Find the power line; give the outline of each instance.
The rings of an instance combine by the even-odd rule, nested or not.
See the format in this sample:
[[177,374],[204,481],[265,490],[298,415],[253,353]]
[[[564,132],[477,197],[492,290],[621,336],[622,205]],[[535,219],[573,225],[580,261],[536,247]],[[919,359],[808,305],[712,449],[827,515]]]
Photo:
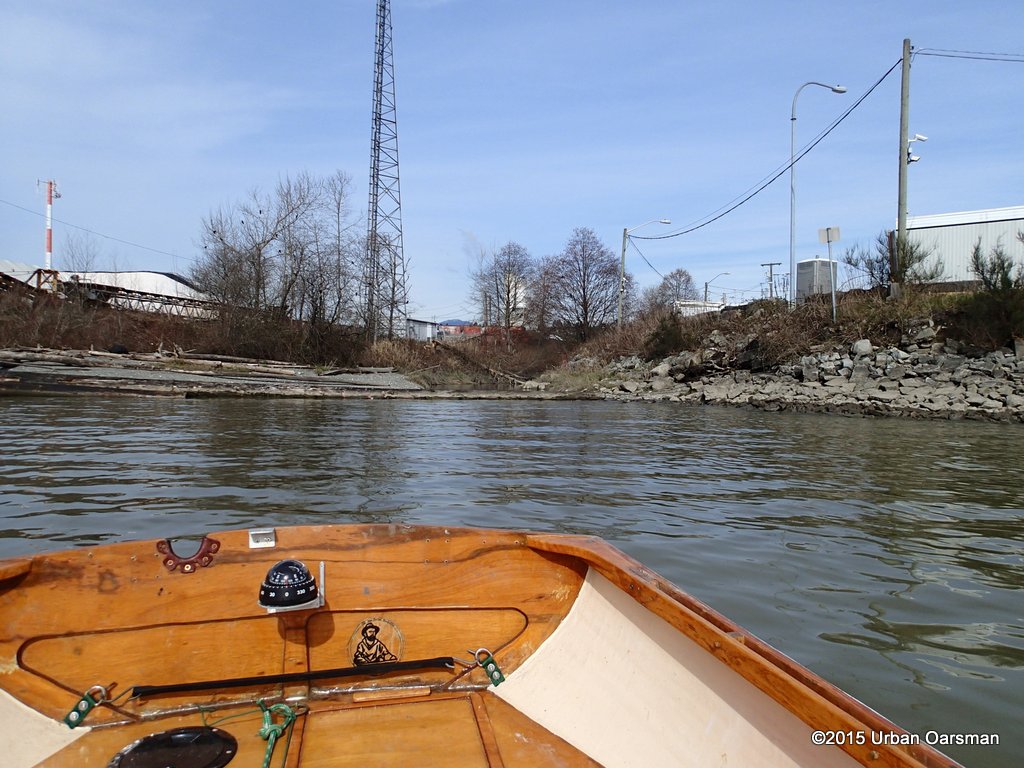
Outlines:
[[[192,261],[196,261],[195,257],[188,256],[184,256],[154,248],[130,241],[114,236],[95,231],[54,217],[51,221],[104,239],[109,240],[140,249],[167,256],[174,258],[182,258]],[[44,218],[43,214],[0,198],[0,202],[11,207],[18,209],[39,217]]]
[[809,144],[804,147],[794,158],[775,170],[764,180],[738,199],[738,202],[696,221],[682,230],[659,236],[631,236],[636,239],[647,240],[662,240],[682,236],[707,226],[739,208],[757,195],[786,173],[792,166],[812,150],[839,125],[902,63],[902,59],[896,61],[873,85]]
[[1024,54],[1010,53],[1000,53],[931,48],[929,49],[918,49],[913,52],[915,56],[919,55],[949,58],[955,58],[994,61],[1013,63],[1024,63]]
[[657,274],[664,279],[666,278],[654,267],[632,239],[630,236],[629,241],[632,246],[643,259],[646,264]]

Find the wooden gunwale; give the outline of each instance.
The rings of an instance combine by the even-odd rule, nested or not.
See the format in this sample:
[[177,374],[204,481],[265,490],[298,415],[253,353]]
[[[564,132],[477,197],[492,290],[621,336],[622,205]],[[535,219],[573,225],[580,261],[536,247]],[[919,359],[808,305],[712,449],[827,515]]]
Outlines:
[[14,579],[26,575],[31,571],[32,565],[32,558],[14,558],[0,561],[0,582]]

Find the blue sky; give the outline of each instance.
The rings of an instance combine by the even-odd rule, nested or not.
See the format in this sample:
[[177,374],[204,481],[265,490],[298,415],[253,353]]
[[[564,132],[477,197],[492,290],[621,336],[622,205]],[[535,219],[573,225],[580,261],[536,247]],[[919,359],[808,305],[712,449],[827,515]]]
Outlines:
[[[575,227],[589,227],[618,255],[623,229],[667,216],[672,226],[649,225],[635,235],[661,235],[703,220],[789,161],[791,102],[798,86],[811,80],[845,85],[845,96],[814,87],[803,89],[797,105],[798,147],[811,140],[898,61],[905,36],[919,49],[1023,54],[1024,2],[723,2],[712,3],[497,0],[392,0],[405,250],[410,263],[411,315],[428,319],[472,318],[467,276],[475,252],[517,240],[536,257],[560,252]],[[64,195],[55,205],[55,265],[73,225],[94,231],[100,267],[189,272],[204,215],[288,174],[346,172],[352,177],[355,209],[363,216],[367,206],[375,1],[266,2],[0,1],[0,258],[42,264],[45,198],[36,179],[56,178]],[[928,135],[908,173],[910,215],[1023,205],[1024,149],[1019,142],[1024,64],[917,55],[911,73],[910,132]],[[899,67],[797,166],[797,258],[825,255],[816,232],[827,225],[841,228],[836,254],[851,244],[867,245],[896,219],[898,159]],[[635,241],[651,266],[630,248],[626,266],[645,287],[679,266],[733,301],[760,296],[768,262],[789,262],[789,182],[786,174],[743,207],[694,233],[669,239]]]

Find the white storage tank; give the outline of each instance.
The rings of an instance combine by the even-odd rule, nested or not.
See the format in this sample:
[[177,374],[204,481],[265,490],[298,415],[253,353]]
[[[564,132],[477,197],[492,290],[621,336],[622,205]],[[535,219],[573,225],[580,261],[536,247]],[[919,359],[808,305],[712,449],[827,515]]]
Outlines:
[[797,303],[802,303],[810,296],[823,294],[830,295],[836,282],[837,276],[837,262],[819,258],[802,261],[797,263],[795,299]]

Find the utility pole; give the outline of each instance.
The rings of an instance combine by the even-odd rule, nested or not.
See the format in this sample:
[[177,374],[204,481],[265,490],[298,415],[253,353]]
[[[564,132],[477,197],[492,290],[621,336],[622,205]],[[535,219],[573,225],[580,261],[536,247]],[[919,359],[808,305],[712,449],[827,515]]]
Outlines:
[[629,229],[624,227],[623,232],[621,255],[620,276],[620,280],[618,296],[617,328],[621,333],[623,320],[623,309],[625,289],[626,284],[625,279],[625,268],[626,252],[628,243]]
[[898,203],[897,230],[895,242],[890,250],[890,297],[897,298],[900,293],[900,287],[896,280],[901,266],[899,262],[906,247],[907,191],[907,180],[909,145],[909,99],[911,56],[912,47],[910,39],[903,40],[900,115]]
[[774,299],[774,288],[773,267],[781,265],[781,262],[773,262],[771,263],[762,263],[761,266],[764,267],[768,267],[769,271],[769,291],[770,299]]

